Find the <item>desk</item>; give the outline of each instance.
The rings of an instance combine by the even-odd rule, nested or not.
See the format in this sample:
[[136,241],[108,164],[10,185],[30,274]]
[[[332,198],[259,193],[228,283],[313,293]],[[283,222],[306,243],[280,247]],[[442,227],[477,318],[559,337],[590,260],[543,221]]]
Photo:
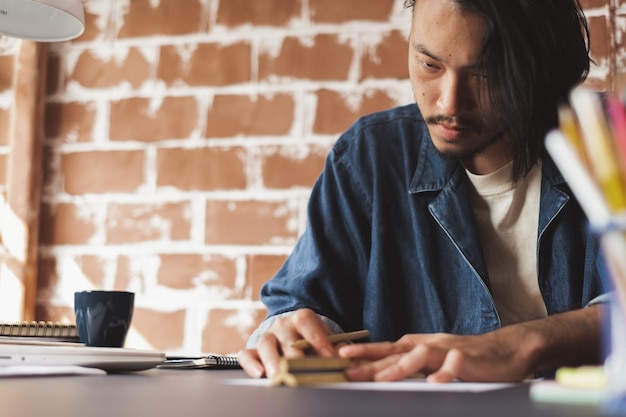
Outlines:
[[75,417],[170,417],[242,416],[251,417],[307,417],[350,416],[367,417],[422,416],[427,417],[450,416],[515,417],[592,417],[601,415],[597,407],[534,403],[528,399],[528,387],[524,385],[506,389],[481,393],[444,393],[336,390],[316,388],[297,388],[230,385],[224,382],[230,378],[244,378],[243,372],[238,370],[154,370],[118,375],[15,378],[0,379],[0,393],[1,415],[8,417],[37,417],[52,416]]

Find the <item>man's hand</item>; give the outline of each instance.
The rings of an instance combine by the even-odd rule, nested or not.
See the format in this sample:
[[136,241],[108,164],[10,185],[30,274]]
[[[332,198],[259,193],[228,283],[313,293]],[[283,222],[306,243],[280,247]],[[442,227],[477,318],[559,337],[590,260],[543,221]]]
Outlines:
[[504,335],[497,331],[478,336],[462,336],[447,334],[406,335],[394,343],[380,343],[347,345],[339,349],[340,356],[358,359],[369,359],[373,362],[348,369],[347,374],[350,380],[365,381],[363,380],[390,381],[399,380],[419,373],[428,375],[427,380],[431,382],[450,382],[456,379],[478,381],[518,381],[523,379],[530,373],[519,347],[520,340],[504,340]]
[[327,337],[331,332],[327,325],[320,318],[316,313],[309,309],[300,309],[289,315],[277,319],[270,328],[259,340],[254,349],[241,350],[238,355],[238,360],[243,369],[252,377],[261,377],[266,374],[269,378],[276,374],[280,357],[300,357],[304,355],[304,350],[290,346],[297,340],[304,339],[309,342],[312,350],[319,356],[336,356],[337,352]]
[[587,308],[551,316],[546,318],[508,326],[489,333],[473,336],[463,336],[447,334],[420,334],[406,335],[395,342],[346,345],[339,349],[339,356],[355,359],[367,359],[373,361],[347,370],[348,379],[360,381],[368,380],[383,381],[399,380],[419,373],[426,374],[429,382],[450,382],[454,380],[475,381],[520,381],[538,371],[553,369],[563,366],[573,366],[600,362],[600,305]]

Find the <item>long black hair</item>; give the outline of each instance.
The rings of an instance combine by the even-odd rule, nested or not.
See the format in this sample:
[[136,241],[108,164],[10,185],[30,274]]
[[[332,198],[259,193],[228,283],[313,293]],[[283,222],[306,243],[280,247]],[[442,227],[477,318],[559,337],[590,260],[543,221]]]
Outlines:
[[[544,148],[544,139],[547,132],[558,125],[558,105],[566,101],[571,90],[586,79],[590,66],[589,47],[590,43],[588,25],[578,0],[454,0],[462,10],[480,14],[486,18],[487,32],[478,62],[481,73],[487,75],[484,79],[493,117],[508,139],[513,152],[513,180],[516,181],[527,173],[538,160]],[[413,8],[417,0],[408,0],[404,3],[407,8]]]

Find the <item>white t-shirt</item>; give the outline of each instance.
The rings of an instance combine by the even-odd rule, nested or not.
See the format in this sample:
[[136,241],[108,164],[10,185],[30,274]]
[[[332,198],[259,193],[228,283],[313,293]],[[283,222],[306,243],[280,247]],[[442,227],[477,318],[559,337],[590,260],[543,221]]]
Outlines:
[[537,261],[538,224],[541,180],[541,163],[537,164],[530,172],[515,185],[511,182],[512,162],[489,175],[476,175],[466,171],[473,186],[471,193],[471,202],[477,224],[479,236],[489,275],[489,286],[503,326],[511,324],[547,316],[547,311],[538,286]]

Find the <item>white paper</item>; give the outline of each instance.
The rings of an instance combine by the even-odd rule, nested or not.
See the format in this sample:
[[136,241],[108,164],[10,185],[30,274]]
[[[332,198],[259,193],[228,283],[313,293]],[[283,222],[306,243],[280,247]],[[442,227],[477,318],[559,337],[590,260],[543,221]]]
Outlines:
[[[430,383],[423,380],[404,380],[395,382],[351,382],[329,383],[309,385],[308,387],[331,389],[354,390],[383,391],[413,391],[436,392],[482,392],[502,389],[519,385],[518,383],[481,383],[463,382],[441,383]],[[231,385],[254,386],[271,386],[271,380],[267,379],[241,378],[225,379],[223,383]]]
[[17,365],[13,366],[0,367],[0,378],[7,377],[34,376],[72,375],[106,375],[106,371],[100,369],[77,366],[41,366]]

